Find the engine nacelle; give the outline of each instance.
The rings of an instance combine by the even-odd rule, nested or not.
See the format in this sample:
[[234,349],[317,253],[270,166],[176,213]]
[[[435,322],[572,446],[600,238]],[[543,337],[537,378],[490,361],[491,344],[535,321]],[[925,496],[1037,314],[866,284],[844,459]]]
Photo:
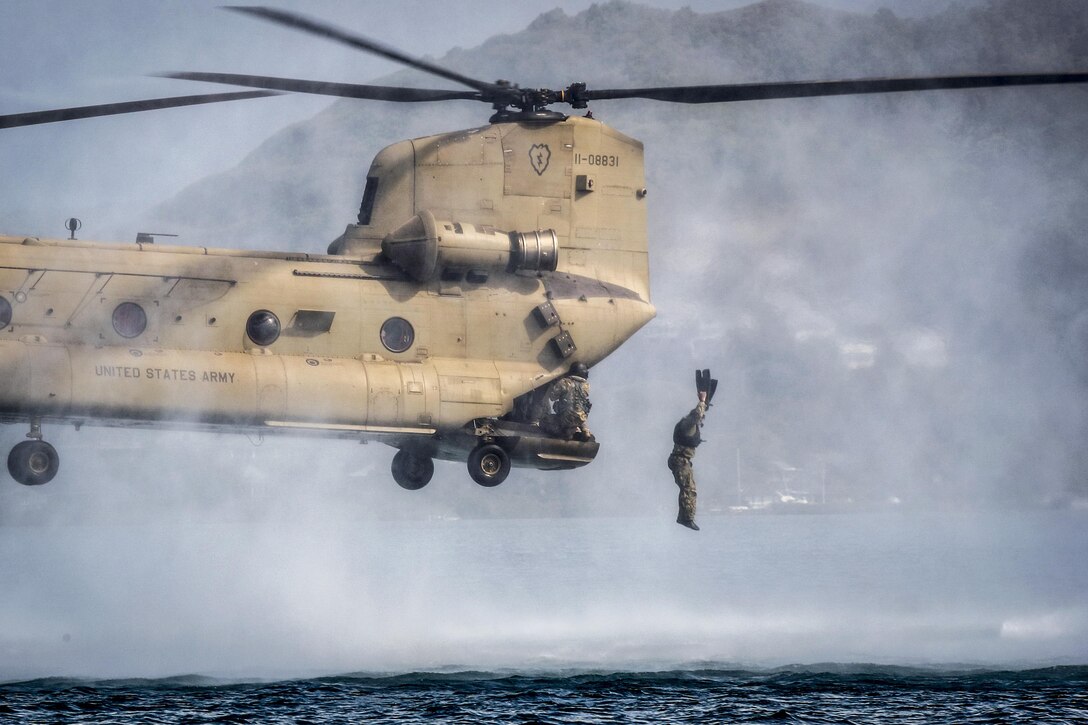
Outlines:
[[436,220],[430,211],[424,209],[384,238],[381,245],[383,254],[417,281],[429,281],[449,270],[465,272],[472,271],[555,271],[558,261],[558,238],[553,229],[524,232],[504,232],[490,227],[458,222]]

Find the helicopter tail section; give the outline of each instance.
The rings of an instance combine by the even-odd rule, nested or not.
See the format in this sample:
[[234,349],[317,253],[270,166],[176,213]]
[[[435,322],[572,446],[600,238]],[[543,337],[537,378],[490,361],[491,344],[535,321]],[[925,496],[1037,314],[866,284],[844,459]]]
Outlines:
[[500,124],[503,159],[503,200],[512,215],[522,219],[535,214],[540,229],[556,229],[559,239],[559,272],[592,279],[631,291],[645,302],[650,302],[645,203],[646,195],[642,143],[590,118],[570,117],[555,124]]
[[606,125],[591,119],[574,118],[574,147],[571,157],[572,196],[571,201],[570,228],[561,269],[577,274],[598,278],[604,282],[633,292],[644,302],[650,302],[645,176],[642,143],[625,135]]
[[[568,117],[536,123],[505,123],[396,143],[380,151],[368,172],[359,221],[330,245],[329,253],[404,262],[414,271],[429,277],[443,257],[455,267],[475,268],[464,250],[491,254],[496,265],[511,273],[525,274],[554,269],[561,273],[595,279],[629,291],[645,302],[650,302],[645,203],[646,195],[642,143],[590,118]],[[535,264],[508,264],[512,261],[536,260]],[[428,225],[427,219],[453,221]]]

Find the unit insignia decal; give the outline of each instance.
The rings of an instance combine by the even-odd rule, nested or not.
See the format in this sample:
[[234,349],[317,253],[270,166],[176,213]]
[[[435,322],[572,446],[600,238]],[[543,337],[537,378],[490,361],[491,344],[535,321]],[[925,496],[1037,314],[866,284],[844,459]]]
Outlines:
[[546,144],[535,144],[529,149],[529,154],[531,165],[538,175],[542,175],[547,168],[549,164],[551,153],[549,146]]

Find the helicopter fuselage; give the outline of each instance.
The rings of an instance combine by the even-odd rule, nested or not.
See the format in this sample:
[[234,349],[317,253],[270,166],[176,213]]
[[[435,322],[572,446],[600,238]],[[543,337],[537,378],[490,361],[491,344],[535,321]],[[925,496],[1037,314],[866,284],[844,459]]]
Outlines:
[[515,464],[554,469],[584,465],[596,454],[597,443],[549,440],[524,413],[526,401],[578,361],[591,366],[606,357],[654,316],[648,286],[641,145],[593,120],[573,118],[551,124],[503,124],[395,144],[379,154],[370,170],[360,218],[323,255],[0,236],[0,419],[31,422],[33,436],[43,422],[291,432],[383,440],[418,457],[461,458],[481,444],[499,445]]

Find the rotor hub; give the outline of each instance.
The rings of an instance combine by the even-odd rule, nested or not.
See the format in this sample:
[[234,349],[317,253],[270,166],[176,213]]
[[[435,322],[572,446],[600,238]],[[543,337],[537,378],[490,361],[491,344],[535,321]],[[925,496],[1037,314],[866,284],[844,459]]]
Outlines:
[[[485,99],[491,101],[496,112],[489,121],[493,123],[513,121],[524,122],[548,123],[566,119],[565,114],[549,110],[548,106],[558,103],[567,103],[576,109],[588,107],[585,96],[586,83],[573,83],[564,90],[556,91],[549,89],[524,89],[506,80],[497,80],[494,85],[494,89],[491,93],[483,94]],[[509,110],[513,106],[517,111]]]

